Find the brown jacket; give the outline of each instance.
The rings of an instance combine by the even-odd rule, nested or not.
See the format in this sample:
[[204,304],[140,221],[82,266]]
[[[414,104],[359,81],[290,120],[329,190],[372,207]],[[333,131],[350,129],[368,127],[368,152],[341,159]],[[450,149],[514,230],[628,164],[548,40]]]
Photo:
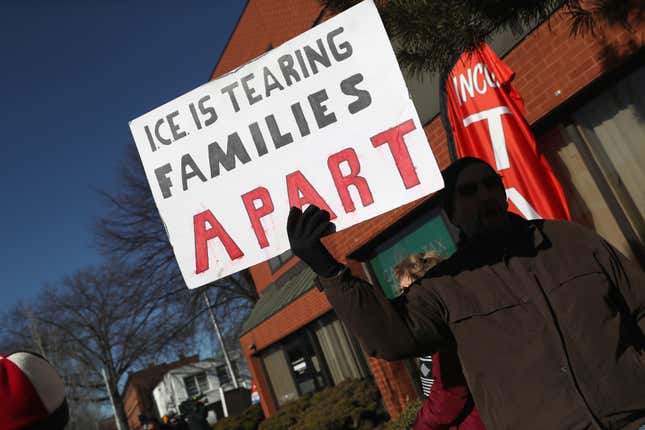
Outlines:
[[397,301],[389,302],[380,289],[352,276],[347,269],[334,278],[318,279],[319,287],[323,289],[338,315],[359,338],[369,354],[391,360],[432,353],[443,345],[455,342],[467,381],[486,427],[493,430],[616,429],[638,429],[645,419],[645,274],[597,235],[575,224],[557,221],[526,221],[512,217],[513,230],[505,246],[495,247],[466,243],[450,258],[434,268]]

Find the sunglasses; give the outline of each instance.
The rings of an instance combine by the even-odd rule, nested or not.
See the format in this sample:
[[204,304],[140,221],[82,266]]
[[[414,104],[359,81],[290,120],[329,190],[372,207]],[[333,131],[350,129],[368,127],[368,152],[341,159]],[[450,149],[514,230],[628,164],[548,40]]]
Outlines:
[[472,196],[476,194],[478,190],[480,185],[482,185],[489,190],[493,190],[499,187],[503,187],[502,175],[495,174],[491,174],[478,182],[467,182],[457,187],[457,190],[461,196],[468,197]]

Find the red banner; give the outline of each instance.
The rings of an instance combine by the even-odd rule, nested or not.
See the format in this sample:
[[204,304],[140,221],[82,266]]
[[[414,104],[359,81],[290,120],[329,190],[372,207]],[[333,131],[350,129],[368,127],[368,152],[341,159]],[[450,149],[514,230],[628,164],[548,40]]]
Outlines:
[[571,219],[564,194],[546,159],[538,152],[534,137],[526,120],[523,100],[511,83],[515,73],[502,62],[488,45],[482,44],[476,51],[462,54],[453,67],[446,80],[447,112],[458,157],[470,156],[477,157],[487,161],[503,176],[510,210],[528,219],[542,218],[553,219]]

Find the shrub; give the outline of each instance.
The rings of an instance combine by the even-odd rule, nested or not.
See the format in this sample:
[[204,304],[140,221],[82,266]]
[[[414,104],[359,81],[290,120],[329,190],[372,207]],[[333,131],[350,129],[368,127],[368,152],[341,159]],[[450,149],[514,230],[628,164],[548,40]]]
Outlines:
[[416,400],[412,402],[403,410],[398,418],[387,423],[384,430],[407,430],[411,429],[413,425],[419,410],[423,404],[423,400]]
[[281,406],[275,414],[261,423],[258,430],[284,430],[292,428],[295,428],[295,424],[299,421],[300,417],[310,408],[311,399],[311,395],[305,395],[305,396]]
[[379,413],[380,397],[378,390],[373,384],[355,380],[353,381],[346,381],[333,388],[319,392],[312,399],[313,407],[304,415],[299,423],[298,429],[310,430],[371,429],[387,418]]
[[248,408],[239,415],[238,416],[228,417],[218,421],[212,428],[215,430],[257,430],[264,417],[262,410],[259,404],[258,405],[254,405]]
[[357,380],[350,380],[342,383],[333,388],[329,388],[284,405],[275,415],[261,423],[259,430],[284,430],[288,429],[301,430],[372,430],[387,420],[387,414],[382,411],[379,392],[374,384],[370,382]]

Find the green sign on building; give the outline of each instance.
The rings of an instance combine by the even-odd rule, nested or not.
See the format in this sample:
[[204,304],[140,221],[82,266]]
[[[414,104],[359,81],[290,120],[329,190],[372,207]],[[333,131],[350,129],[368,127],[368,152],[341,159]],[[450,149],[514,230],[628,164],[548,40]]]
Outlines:
[[384,291],[388,298],[392,299],[400,295],[400,288],[397,281],[393,275],[393,267],[410,254],[431,251],[435,251],[443,257],[449,257],[456,249],[456,245],[441,214],[437,214],[395,242],[387,245],[374,257],[370,259],[369,263],[378,283]]

